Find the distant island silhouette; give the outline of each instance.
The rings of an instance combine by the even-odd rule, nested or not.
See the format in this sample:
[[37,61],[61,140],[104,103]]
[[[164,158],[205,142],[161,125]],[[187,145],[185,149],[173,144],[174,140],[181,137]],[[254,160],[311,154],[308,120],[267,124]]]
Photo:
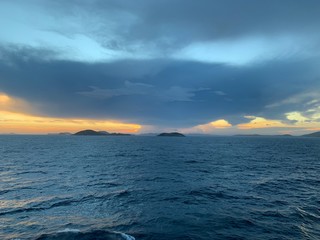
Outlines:
[[184,137],[186,136],[182,134],[177,132],[173,132],[169,133],[162,133],[156,136],[163,137]]
[[316,132],[308,134],[302,135],[302,137],[320,137],[320,131],[319,131],[317,132]]
[[[135,134],[123,133],[110,133],[106,131],[97,131],[89,129],[85,130],[82,130],[78,132],[74,133],[67,132],[53,133],[47,133],[47,135],[58,136],[58,135],[63,136],[73,135],[80,136],[147,136],[154,137],[152,136],[169,137],[184,137],[188,136],[193,137],[214,137],[212,136],[219,137],[313,137],[317,138],[320,137],[320,131],[302,135],[280,134],[269,134],[271,135],[265,134],[246,134],[224,135],[215,135],[203,133],[192,133],[185,135],[181,133],[177,132],[173,132],[155,133],[143,133],[139,134],[139,133]],[[15,133],[0,133],[0,135],[23,135],[25,134]]]
[[90,130],[83,130],[78,132],[72,135],[81,136],[131,136],[131,134],[115,133],[111,133],[104,131],[96,131],[92,130],[88,129]]
[[[233,136],[249,137],[294,137],[294,136],[289,134],[277,135],[270,135],[254,134],[237,134]],[[298,137],[320,137],[320,131],[316,132],[315,132],[308,134],[301,135],[299,136],[295,136]]]

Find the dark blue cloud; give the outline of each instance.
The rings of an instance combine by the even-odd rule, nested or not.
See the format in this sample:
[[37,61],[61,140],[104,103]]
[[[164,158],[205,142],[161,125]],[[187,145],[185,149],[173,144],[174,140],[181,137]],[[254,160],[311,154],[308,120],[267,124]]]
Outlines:
[[[245,115],[253,115],[276,119],[285,119],[285,113],[292,111],[304,111],[318,107],[320,76],[318,66],[319,58],[319,48],[320,2],[316,0],[272,0],[268,1],[242,0],[235,1],[231,0],[166,0],[156,1],[144,0],[130,1],[126,0],[64,1],[9,1],[5,0],[0,3],[0,13],[7,14],[0,26],[5,26],[13,31],[0,30],[0,91],[25,99],[32,104],[37,114],[60,117],[105,118],[160,126],[183,127],[192,126],[223,118],[234,124],[242,122]],[[247,56],[246,61],[238,61],[237,53]],[[196,59],[191,55],[200,51]],[[24,19],[24,13],[30,17]],[[191,51],[185,55],[186,49]],[[267,57],[269,49],[272,53]],[[265,46],[268,50],[261,51]]]
[[[196,41],[208,41],[220,39],[230,39],[253,35],[274,35],[291,33],[300,35],[311,34],[318,35],[318,27],[320,23],[320,2],[316,0],[303,1],[299,0],[271,0],[267,1],[245,0],[202,0],[198,1],[190,0],[164,0],[160,1],[140,0],[135,1],[121,0],[114,0],[80,1],[64,1],[46,2],[47,8],[58,16],[67,17],[84,18],[89,34],[96,35],[100,42],[109,48],[126,49],[126,44],[138,43],[142,44],[156,44],[164,51],[173,48],[181,47]],[[113,39],[108,41],[110,25],[115,26]]]
[[[266,107],[301,93],[311,92],[320,87],[320,74],[317,68],[316,59],[293,61],[272,61],[250,66],[237,67],[220,64],[206,64],[197,62],[165,60],[140,61],[136,60],[107,63],[86,63],[43,59],[36,56],[31,48],[12,52],[2,49],[5,60],[0,63],[0,90],[14,96],[21,97],[37,106],[37,111],[43,115],[62,117],[108,118],[136,122],[142,124],[146,124],[166,126],[191,126],[208,122],[217,119],[224,118],[234,123],[239,123],[244,115],[255,115],[274,118],[283,118],[285,112],[303,110],[308,99],[298,102],[272,107]],[[42,56],[49,54],[44,52]]]

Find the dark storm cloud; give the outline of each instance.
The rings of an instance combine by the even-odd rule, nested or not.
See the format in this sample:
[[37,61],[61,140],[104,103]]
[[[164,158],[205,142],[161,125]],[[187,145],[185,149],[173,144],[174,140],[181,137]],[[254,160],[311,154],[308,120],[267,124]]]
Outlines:
[[[197,1],[191,0],[164,0],[160,1],[140,0],[135,1],[119,0],[98,0],[96,1],[62,1],[48,2],[49,7],[57,15],[80,18],[87,24],[87,33],[101,37],[100,41],[110,48],[126,48],[126,44],[136,42],[161,45],[163,52],[166,48],[181,47],[196,41],[208,41],[220,39],[231,39],[254,35],[303,34],[313,34],[318,35],[317,30],[320,23],[320,2],[316,0],[280,0],[259,1],[255,0],[201,0]],[[110,35],[109,29],[111,24],[115,26],[113,40],[106,40]]]
[[[283,117],[284,112],[303,109],[308,99],[298,103],[268,108],[266,106],[274,104],[300,93],[311,91],[320,87],[319,75],[316,70],[317,66],[315,59],[300,61],[274,61],[254,66],[242,67],[235,67],[219,64],[208,64],[186,61],[161,60],[143,61],[138,60],[88,64],[78,62],[45,60],[32,56],[34,50],[28,49],[18,53],[5,53],[6,61],[2,61],[0,65],[0,90],[14,96],[18,96],[34,104],[40,113],[51,116],[68,117],[107,118],[133,121],[142,124],[147,124],[167,126],[191,126],[204,123],[221,118],[227,119],[236,124],[243,115],[263,115],[267,117]],[[20,58],[16,56],[25,56]]]
[[[243,116],[251,115],[277,119],[285,119],[285,113],[292,111],[304,111],[318,107],[320,77],[319,64],[320,36],[318,29],[320,22],[320,0],[271,0],[267,1],[251,0],[163,0],[159,1],[139,0],[52,1],[31,0],[27,1],[0,1],[0,13],[9,15],[0,22],[1,31],[0,40],[0,90],[10,95],[22,98],[32,103],[37,114],[62,117],[107,118],[161,126],[183,127],[206,123],[218,119],[224,118],[235,124],[243,121]],[[261,52],[267,55],[270,48],[274,52],[269,56],[260,56]],[[268,39],[267,43],[257,44],[261,39]],[[183,51],[189,47],[190,52],[184,56]],[[218,41],[219,45],[209,45]],[[4,12],[5,6],[10,10]]]

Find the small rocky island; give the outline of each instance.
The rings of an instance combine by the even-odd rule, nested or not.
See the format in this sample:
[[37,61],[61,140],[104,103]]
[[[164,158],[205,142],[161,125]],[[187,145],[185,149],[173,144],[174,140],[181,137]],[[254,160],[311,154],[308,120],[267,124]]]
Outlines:
[[115,133],[111,133],[104,131],[85,130],[81,130],[83,131],[80,131],[74,134],[74,135],[79,136],[131,136],[131,134]]
[[315,132],[308,134],[302,135],[302,137],[320,137],[320,131],[316,132]]
[[173,132],[169,133],[162,133],[156,136],[163,137],[184,137],[186,136],[182,134],[177,132]]

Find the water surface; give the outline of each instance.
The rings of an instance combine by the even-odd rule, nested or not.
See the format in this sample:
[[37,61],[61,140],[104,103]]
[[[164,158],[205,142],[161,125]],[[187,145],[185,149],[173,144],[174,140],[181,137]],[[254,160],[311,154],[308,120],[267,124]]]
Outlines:
[[93,239],[130,239],[145,240],[192,239],[196,240],[213,239],[320,239],[320,139],[315,138],[247,137],[188,137],[184,138],[156,137],[51,136],[0,136],[0,239]]

